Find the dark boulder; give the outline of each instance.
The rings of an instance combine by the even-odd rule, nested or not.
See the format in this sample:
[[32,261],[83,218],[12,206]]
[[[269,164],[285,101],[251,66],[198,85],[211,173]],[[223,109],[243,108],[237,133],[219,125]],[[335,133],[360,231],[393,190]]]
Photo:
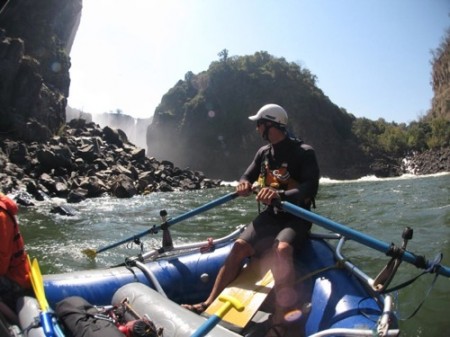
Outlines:
[[111,190],[114,196],[118,197],[119,198],[128,198],[132,197],[137,194],[137,191],[135,187],[132,179],[128,176],[124,174],[120,174],[112,183]]
[[[137,194],[198,189],[203,188],[211,188],[220,186],[220,180],[208,180],[203,173],[179,168],[169,161],[160,161],[145,156],[145,151],[126,141],[127,137],[122,131],[109,128],[100,128],[97,124],[74,120],[61,130],[60,134],[44,142],[25,143],[6,139],[0,144],[0,184],[4,192],[25,191],[42,200],[42,193],[50,197],[67,198],[68,202],[79,202],[87,198],[93,198],[105,195],[109,195],[121,198],[128,198]],[[112,138],[114,143],[108,143]]]
[[116,145],[120,147],[122,147],[124,143],[128,142],[126,135],[118,129],[113,129],[107,126],[103,128],[103,130],[104,138],[107,143]]

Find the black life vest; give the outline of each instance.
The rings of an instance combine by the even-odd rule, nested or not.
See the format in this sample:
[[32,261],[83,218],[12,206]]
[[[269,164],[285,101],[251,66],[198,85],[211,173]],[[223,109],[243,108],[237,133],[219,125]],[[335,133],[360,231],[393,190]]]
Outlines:
[[[287,162],[283,162],[276,164],[272,154],[272,146],[270,146],[262,153],[262,158],[260,172],[257,182],[259,187],[271,187],[277,189],[284,190],[288,190],[296,187],[300,184],[290,176],[289,170]],[[302,140],[295,138],[289,138],[293,141],[299,146],[304,143]]]

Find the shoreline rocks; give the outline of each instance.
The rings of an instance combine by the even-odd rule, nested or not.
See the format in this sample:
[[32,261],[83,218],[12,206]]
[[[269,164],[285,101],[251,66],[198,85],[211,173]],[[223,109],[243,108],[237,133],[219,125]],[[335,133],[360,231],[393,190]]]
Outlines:
[[400,176],[404,174],[423,175],[427,175],[441,173],[450,172],[450,147],[438,149],[431,149],[420,153],[414,152],[403,158],[390,157],[378,155],[378,159],[371,164],[370,169],[374,172],[376,177],[384,178]]
[[428,150],[421,153],[415,153],[410,156],[406,157],[403,161],[402,167],[405,172],[414,174],[419,175],[425,175],[438,173],[445,172],[450,172],[450,148],[449,147],[445,148],[431,150]]
[[108,127],[101,128],[97,124],[78,119],[68,123],[60,133],[44,143],[33,142],[28,143],[7,139],[2,140],[0,148],[0,183],[4,193],[28,192],[38,200],[42,200],[42,192],[49,196],[63,198],[72,203],[80,202],[85,199],[108,195],[120,198],[128,198],[138,194],[211,188],[220,186],[221,180],[207,179],[202,172],[179,168],[169,161],[159,161],[152,157],[146,157],[144,149],[139,148],[128,142],[126,134],[122,130]]
[[[179,168],[169,161],[159,161],[152,157],[146,157],[145,150],[128,142],[126,134],[121,130],[108,127],[101,128],[98,124],[80,119],[75,119],[68,123],[60,133],[44,143],[35,142],[27,143],[9,139],[3,139],[0,145],[0,184],[2,192],[20,195],[24,205],[33,205],[32,200],[24,194],[26,192],[37,200],[53,197],[66,199],[70,203],[76,203],[88,198],[93,198],[108,195],[119,198],[126,198],[156,192],[165,192],[201,189],[219,187],[223,180],[207,179],[202,172]],[[405,173],[421,175],[445,172],[450,172],[450,147],[438,150],[429,150],[419,154],[413,154],[402,161],[393,159],[389,162],[379,163],[378,172],[379,176],[388,177],[398,176]],[[33,123],[29,123],[28,128],[33,128]]]

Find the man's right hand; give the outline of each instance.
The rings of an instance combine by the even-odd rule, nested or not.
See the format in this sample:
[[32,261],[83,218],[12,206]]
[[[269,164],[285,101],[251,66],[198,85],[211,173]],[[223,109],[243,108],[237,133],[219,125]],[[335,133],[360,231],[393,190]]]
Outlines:
[[246,196],[250,195],[252,191],[250,182],[246,181],[240,181],[237,186],[236,189],[237,194],[240,196]]
[[257,194],[256,199],[257,201],[262,203],[266,205],[271,205],[273,200],[277,199],[279,200],[280,199],[280,195],[277,189],[270,187],[263,187]]

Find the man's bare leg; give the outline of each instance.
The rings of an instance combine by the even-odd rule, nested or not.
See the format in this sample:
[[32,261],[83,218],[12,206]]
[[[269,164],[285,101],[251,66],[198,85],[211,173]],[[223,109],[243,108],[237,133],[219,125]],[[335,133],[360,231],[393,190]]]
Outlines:
[[219,271],[212,290],[208,298],[202,303],[191,305],[182,305],[182,306],[194,311],[201,313],[215,300],[226,286],[232,282],[238,275],[241,269],[243,259],[253,255],[255,250],[246,242],[238,238],[233,246],[231,251],[224,264]]
[[275,282],[274,286],[276,302],[276,308],[273,317],[273,324],[281,324],[286,323],[285,317],[286,313],[294,308],[298,303],[298,295],[295,289],[295,272],[293,258],[293,247],[289,244],[285,242],[279,242],[277,246],[275,243],[272,268]]

